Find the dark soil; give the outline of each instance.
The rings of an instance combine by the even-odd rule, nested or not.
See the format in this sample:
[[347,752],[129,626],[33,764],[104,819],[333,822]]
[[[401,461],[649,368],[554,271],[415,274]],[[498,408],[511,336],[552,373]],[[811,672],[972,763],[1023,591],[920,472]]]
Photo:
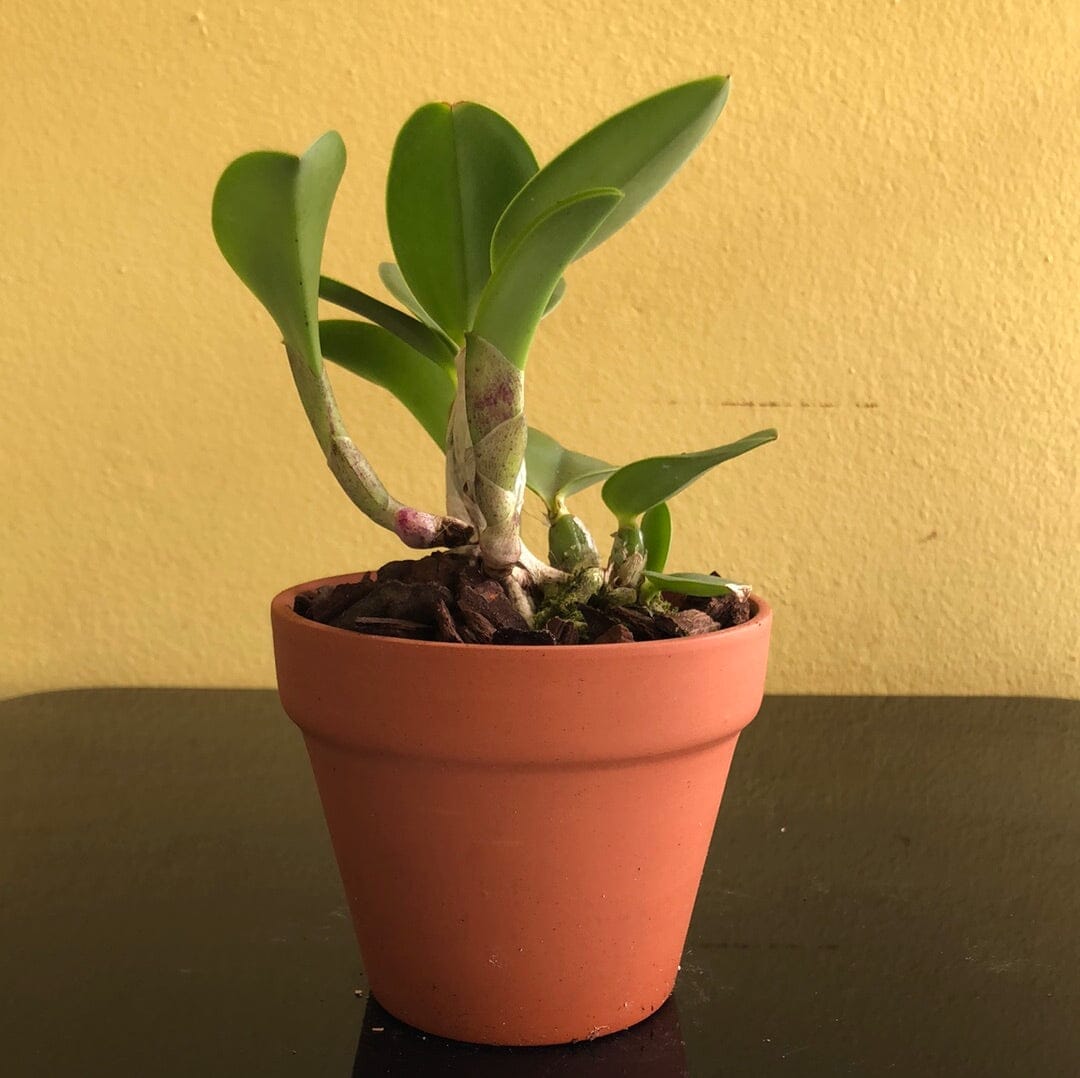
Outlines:
[[[473,559],[439,551],[422,559],[391,562],[351,583],[325,586],[296,596],[294,608],[298,614],[316,622],[361,633],[419,640],[507,645],[598,644],[653,640],[700,635],[744,622],[751,616],[750,602],[731,595],[707,599],[664,592],[659,609],[613,605],[596,596],[589,603],[548,618],[542,628],[531,628],[497,581],[485,576]],[[543,593],[533,596],[538,607],[543,606]]]

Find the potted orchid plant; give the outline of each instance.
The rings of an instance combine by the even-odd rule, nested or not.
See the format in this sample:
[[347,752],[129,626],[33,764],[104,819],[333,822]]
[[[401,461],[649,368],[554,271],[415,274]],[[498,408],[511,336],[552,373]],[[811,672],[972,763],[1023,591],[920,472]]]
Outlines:
[[[618,465],[568,448],[526,422],[525,377],[533,335],[563,297],[569,267],[634,217],[667,182],[710,130],[728,98],[729,80],[715,76],[676,86],[629,107],[586,133],[541,169],[523,136],[501,115],[474,102],[424,104],[407,119],[395,143],[387,180],[386,217],[394,258],[377,271],[395,306],[321,272],[324,237],[347,155],[340,135],[328,131],[299,156],[262,150],[244,155],[225,168],[213,197],[213,232],[228,263],[269,312],[280,331],[301,403],[332,474],[356,507],[411,548],[435,553],[288,589],[271,604],[279,687],[285,709],[304,732],[373,993],[397,1017],[441,1036],[499,1044],[555,1043],[617,1031],[655,1011],[670,993],[735,740],[761,704],[771,617],[769,607],[749,587],[713,573],[669,572],[672,497],[712,469],[776,438],[770,428],[704,450],[651,457]],[[445,453],[446,505],[438,511],[409,506],[390,494],[345,426],[331,387],[326,361],[390,390]],[[569,503],[596,483],[611,517],[611,546],[603,551]],[[542,503],[549,527],[546,558],[529,550],[521,538],[522,511],[530,490]],[[319,300],[353,317],[320,319]]]

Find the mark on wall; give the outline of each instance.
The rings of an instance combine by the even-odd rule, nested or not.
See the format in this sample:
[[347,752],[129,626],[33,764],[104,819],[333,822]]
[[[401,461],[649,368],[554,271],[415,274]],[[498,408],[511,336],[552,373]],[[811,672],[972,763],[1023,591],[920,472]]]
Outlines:
[[857,401],[849,405],[839,405],[834,402],[816,402],[802,400],[796,403],[779,401],[724,400],[719,403],[723,407],[753,407],[787,409],[794,408],[814,408],[829,409],[839,407],[853,407],[863,409],[876,409],[880,407],[879,403],[875,401]]

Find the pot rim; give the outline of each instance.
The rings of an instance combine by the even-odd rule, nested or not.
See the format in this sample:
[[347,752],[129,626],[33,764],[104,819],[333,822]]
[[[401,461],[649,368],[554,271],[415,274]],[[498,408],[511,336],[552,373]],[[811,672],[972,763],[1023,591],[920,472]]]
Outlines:
[[751,619],[737,625],[691,637],[674,637],[651,641],[635,641],[600,645],[588,644],[566,645],[504,645],[404,639],[376,634],[364,634],[314,621],[297,614],[293,608],[296,595],[322,586],[356,582],[371,571],[355,571],[296,584],[279,592],[271,601],[271,617],[315,633],[331,634],[331,637],[373,639],[385,646],[420,651],[432,648],[443,650],[453,649],[475,655],[482,653],[497,653],[503,655],[524,649],[535,655],[553,654],[566,655],[572,652],[588,651],[595,654],[601,648],[606,655],[633,651],[637,656],[651,650],[662,650],[682,641],[699,643],[718,638],[730,639],[757,631],[761,624],[771,619],[772,609],[762,597],[753,591],[749,597],[753,611]]

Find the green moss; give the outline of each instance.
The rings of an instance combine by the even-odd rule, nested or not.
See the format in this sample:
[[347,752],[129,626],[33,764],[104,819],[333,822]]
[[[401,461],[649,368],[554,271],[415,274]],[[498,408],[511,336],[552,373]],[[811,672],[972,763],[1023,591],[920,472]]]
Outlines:
[[661,592],[657,591],[654,595],[646,600],[644,605],[655,615],[670,615],[678,612],[678,608],[670,602],[664,598]]
[[603,584],[603,572],[597,568],[585,568],[571,576],[566,582],[547,586],[544,590],[544,598],[534,618],[534,625],[540,629],[553,617],[559,617],[583,627],[584,623],[580,610],[599,591]]

